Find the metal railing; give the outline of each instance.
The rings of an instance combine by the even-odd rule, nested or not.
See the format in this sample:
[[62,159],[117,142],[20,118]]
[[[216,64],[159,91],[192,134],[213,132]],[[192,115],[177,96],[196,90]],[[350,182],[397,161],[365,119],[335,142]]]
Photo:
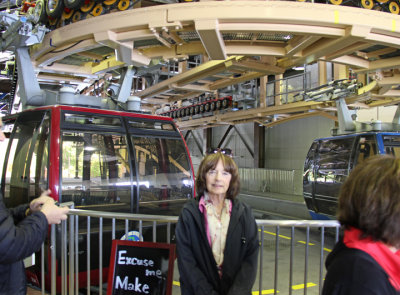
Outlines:
[[[112,239],[119,239],[133,230],[138,231],[138,236],[147,241],[170,243],[172,239],[173,227],[178,220],[177,216],[165,216],[116,213],[71,209],[67,221],[63,221],[61,225],[52,225],[49,243],[45,243],[42,247],[41,264],[41,282],[50,281],[47,285],[48,292],[52,294],[84,294],[81,289],[86,289],[85,294],[93,294],[91,290],[96,289],[95,294],[105,294],[103,287],[107,275],[103,271],[108,264],[103,259],[110,250],[109,246]],[[308,291],[309,281],[318,280],[318,284],[312,284],[319,287],[316,294],[321,294],[324,272],[324,264],[327,239],[332,246],[338,239],[339,225],[337,221],[283,220],[257,220],[260,234],[260,245],[259,266],[257,280],[253,288],[253,294],[287,294],[291,295],[294,289],[293,285],[301,272],[305,295]],[[96,271],[83,271],[84,277],[78,267],[83,265],[87,269]],[[262,291],[265,285],[274,287],[267,292]],[[50,252],[50,262],[45,261],[46,251]],[[301,260],[304,266],[300,273],[300,267],[296,266]],[[42,283],[41,289],[43,294],[47,294],[44,288],[46,284]],[[327,230],[333,228],[333,234],[327,235]],[[157,232],[163,233],[163,238],[157,236]],[[86,261],[80,261],[83,255]],[[45,268],[51,272],[45,274]],[[310,255],[310,247],[314,247]],[[269,265],[273,260],[273,268]],[[57,271],[58,264],[62,265]],[[289,288],[288,293],[284,289]]]

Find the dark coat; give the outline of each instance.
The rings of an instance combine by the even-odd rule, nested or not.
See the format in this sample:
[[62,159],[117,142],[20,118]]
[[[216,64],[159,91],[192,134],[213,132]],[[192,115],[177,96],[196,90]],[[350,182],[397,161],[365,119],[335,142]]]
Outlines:
[[362,250],[351,248],[347,248],[342,241],[339,241],[327,258],[326,263],[327,272],[322,293],[324,295],[398,295],[400,293],[396,291],[390,283],[387,274],[379,264],[368,254]]
[[238,200],[234,200],[227,235],[224,257],[222,278],[219,277],[218,271],[206,233],[203,214],[199,210],[198,200],[191,200],[185,205],[180,216],[176,229],[177,254],[180,279],[181,294],[188,295],[223,295],[227,294],[232,295],[236,294],[241,295],[251,294],[252,287],[256,277],[259,245],[258,230],[255,220],[250,207]]
[[41,245],[44,241],[47,233],[48,223],[45,215],[41,212],[36,212],[26,217],[25,215],[28,205],[24,205],[11,209],[7,209],[4,204],[2,197],[0,193],[0,295],[26,295],[26,278],[23,259],[29,256],[40,249]]

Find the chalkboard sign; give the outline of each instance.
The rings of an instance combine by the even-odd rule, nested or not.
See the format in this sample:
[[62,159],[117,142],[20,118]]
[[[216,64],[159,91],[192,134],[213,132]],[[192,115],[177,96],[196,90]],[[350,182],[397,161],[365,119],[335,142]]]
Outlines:
[[171,244],[144,242],[138,242],[119,240],[113,240],[108,280],[107,295],[130,295],[134,294],[165,295],[170,295],[172,291],[172,283],[175,255],[175,245]]

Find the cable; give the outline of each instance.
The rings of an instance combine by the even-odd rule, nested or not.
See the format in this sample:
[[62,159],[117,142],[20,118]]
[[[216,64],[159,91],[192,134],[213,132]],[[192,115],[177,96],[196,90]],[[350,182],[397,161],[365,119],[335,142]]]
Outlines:
[[81,40],[72,45],[64,49],[55,51],[54,50],[49,52],[53,53],[60,53],[68,50],[72,48],[80,43],[84,41],[85,40]]

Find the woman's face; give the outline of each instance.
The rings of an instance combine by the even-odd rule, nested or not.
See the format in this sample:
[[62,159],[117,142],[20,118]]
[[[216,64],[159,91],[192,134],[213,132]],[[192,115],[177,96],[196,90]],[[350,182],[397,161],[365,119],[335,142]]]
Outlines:
[[223,164],[221,160],[219,160],[219,161],[214,169],[210,169],[206,174],[206,184],[207,190],[211,198],[212,197],[218,195],[224,195],[224,197],[226,193],[229,188],[230,182],[232,176],[229,172],[225,171]]

